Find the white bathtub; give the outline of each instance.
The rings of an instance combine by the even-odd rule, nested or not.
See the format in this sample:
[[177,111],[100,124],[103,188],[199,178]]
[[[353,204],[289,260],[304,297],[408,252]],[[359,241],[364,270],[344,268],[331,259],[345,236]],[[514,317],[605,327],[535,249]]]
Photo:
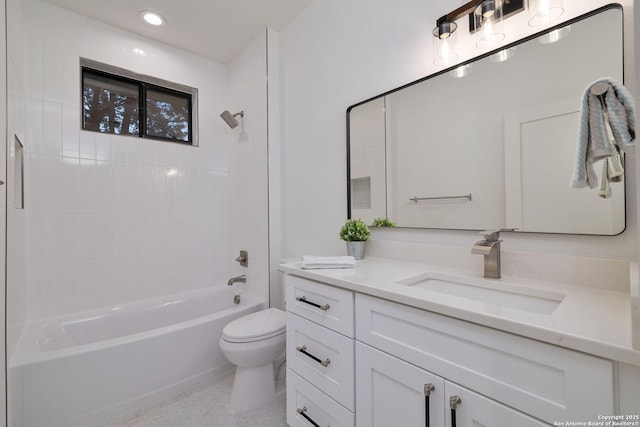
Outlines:
[[26,327],[15,355],[9,366],[9,414],[11,427],[83,427],[154,403],[194,387],[233,368],[221,352],[218,343],[224,326],[230,321],[245,314],[263,309],[264,302],[246,293],[242,293],[240,303],[236,305],[233,300],[238,291],[225,285],[213,288],[134,303],[93,312],[86,312],[31,324]]

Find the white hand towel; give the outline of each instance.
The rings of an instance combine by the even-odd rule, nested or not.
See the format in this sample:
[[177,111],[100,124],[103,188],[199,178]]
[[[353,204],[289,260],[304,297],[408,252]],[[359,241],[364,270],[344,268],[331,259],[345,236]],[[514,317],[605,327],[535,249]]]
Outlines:
[[316,256],[304,255],[302,261],[302,269],[324,269],[347,268],[355,268],[356,264],[355,258],[352,256]]

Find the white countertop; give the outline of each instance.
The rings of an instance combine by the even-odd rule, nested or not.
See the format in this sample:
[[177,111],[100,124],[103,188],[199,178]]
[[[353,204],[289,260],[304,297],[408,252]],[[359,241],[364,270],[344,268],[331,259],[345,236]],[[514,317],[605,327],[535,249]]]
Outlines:
[[301,268],[300,262],[291,262],[280,265],[279,270],[286,273],[326,283],[338,287],[423,309],[575,350],[613,360],[640,366],[640,351],[632,348],[631,317],[631,294],[592,288],[586,288],[523,278],[504,276],[500,279],[484,279],[506,285],[523,286],[527,288],[561,293],[566,295],[558,307],[550,314],[539,314],[473,300],[399,284],[397,282],[425,272],[438,272],[482,279],[482,273],[391,259],[369,257],[356,262],[356,269],[321,269],[307,270]]

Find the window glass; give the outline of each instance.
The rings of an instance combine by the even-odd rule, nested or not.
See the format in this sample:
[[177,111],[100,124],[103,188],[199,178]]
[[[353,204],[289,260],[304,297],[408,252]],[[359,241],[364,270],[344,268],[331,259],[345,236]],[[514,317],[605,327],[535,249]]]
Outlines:
[[139,135],[139,91],[138,84],[104,73],[83,69],[83,94],[82,98],[83,108],[83,129],[115,134],[128,135]]
[[81,58],[80,62],[82,73],[82,129],[91,131],[156,139],[198,146],[197,123],[197,89],[157,78],[138,74],[131,71]]
[[145,122],[145,136],[156,138],[168,139],[186,142],[191,141],[191,99],[190,95],[154,87],[146,89],[145,106],[146,117]]

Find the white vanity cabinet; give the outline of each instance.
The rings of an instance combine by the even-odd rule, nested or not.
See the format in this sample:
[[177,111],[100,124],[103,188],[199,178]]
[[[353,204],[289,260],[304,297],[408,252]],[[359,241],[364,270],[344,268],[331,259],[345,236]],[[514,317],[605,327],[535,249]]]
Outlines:
[[352,292],[288,274],[285,278],[285,294],[287,313],[287,423],[291,426],[309,426],[313,425],[351,427],[355,425],[354,347],[354,296]]
[[[597,421],[599,416],[621,413],[637,414],[637,403],[630,398],[620,399],[620,394],[631,395],[624,389],[635,390],[634,386],[626,386],[616,373],[627,365],[456,318],[323,283],[320,275],[311,275],[319,281],[300,277],[291,272],[284,277],[287,312],[287,422],[292,426],[322,425],[371,427],[378,426],[433,426],[538,427],[566,421]],[[640,378],[640,370],[628,368],[634,378]],[[454,424],[451,401],[456,401]]]
[[[475,426],[498,427],[506,426],[533,427],[549,426],[544,423],[455,384],[431,373],[359,342],[356,345],[356,381],[358,385],[356,404],[358,408],[356,422],[358,427],[382,427],[394,425],[409,426]],[[451,411],[452,399],[455,410]],[[455,416],[456,425],[451,419]]]
[[[445,380],[444,400],[447,406],[452,395],[461,396],[458,418],[465,421],[458,425],[475,425],[471,420],[477,419],[480,425],[546,425],[533,420],[538,419],[550,424],[568,420],[598,420],[598,415],[614,414],[613,362],[449,317],[364,295],[358,294],[356,298],[356,338],[358,342],[356,363],[360,387],[360,377],[379,375],[359,366],[371,364],[360,342],[385,352]],[[357,403],[358,419],[367,411],[367,405],[377,404],[378,400],[368,402],[359,398]],[[497,422],[503,417],[507,420],[523,419],[516,424]],[[364,391],[358,386],[357,395]]]

